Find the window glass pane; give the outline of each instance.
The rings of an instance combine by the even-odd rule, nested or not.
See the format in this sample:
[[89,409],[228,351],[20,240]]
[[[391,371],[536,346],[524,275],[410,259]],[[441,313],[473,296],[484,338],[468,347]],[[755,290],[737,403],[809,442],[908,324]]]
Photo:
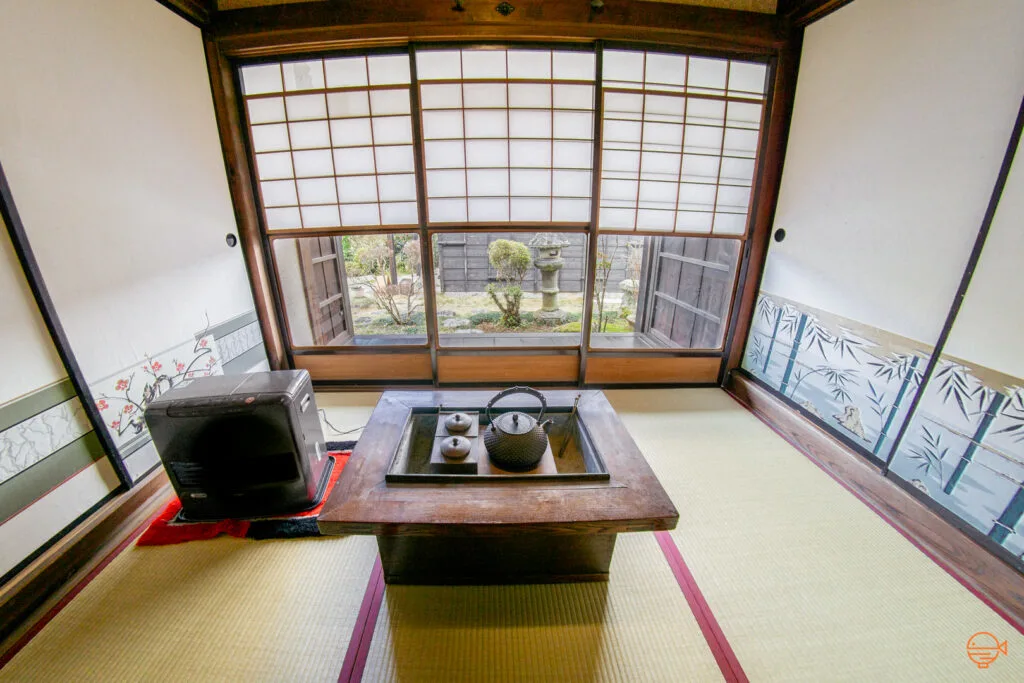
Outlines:
[[[435,262],[439,343],[447,347],[547,347],[574,346],[580,343],[580,325],[585,284],[586,235],[574,233],[506,233],[475,230],[463,233],[446,233],[433,235]],[[508,203],[470,199],[470,213],[474,220],[507,220]]]
[[416,234],[395,234],[345,235],[273,240],[273,251],[281,288],[284,308],[292,344],[301,347],[316,346],[426,344],[420,244]]
[[591,346],[597,348],[658,348],[721,349],[728,319],[740,250],[739,240],[696,237],[603,235],[598,238],[591,338]]

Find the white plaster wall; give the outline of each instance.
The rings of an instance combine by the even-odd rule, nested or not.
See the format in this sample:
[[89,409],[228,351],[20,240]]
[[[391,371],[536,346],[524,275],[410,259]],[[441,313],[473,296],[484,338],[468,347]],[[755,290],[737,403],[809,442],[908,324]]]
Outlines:
[[935,342],[955,293],[989,199],[1024,87],[1024,2],[1013,0],[858,0],[807,28],[775,227],[787,230],[785,242],[771,244],[762,285],[763,290],[929,344]]
[[28,286],[23,271],[14,251],[6,227],[0,217],[0,348],[2,352],[0,364],[0,406],[21,396],[63,379],[66,375]]
[[19,513],[0,526],[0,575],[9,571],[48,540],[73,522],[116,488],[119,483],[110,461],[103,459],[84,469]]
[[227,248],[224,235],[236,230],[217,132],[200,30],[152,0],[0,0],[0,155],[34,251],[77,358],[88,380],[94,381],[188,339],[209,320],[214,324],[254,308],[239,248]]
[[964,301],[944,350],[944,354],[954,356],[1024,380],[1024,353],[1021,346],[1024,341],[1024,290],[1021,273],[1024,266],[1024,140],[1019,146],[978,265],[972,278]]

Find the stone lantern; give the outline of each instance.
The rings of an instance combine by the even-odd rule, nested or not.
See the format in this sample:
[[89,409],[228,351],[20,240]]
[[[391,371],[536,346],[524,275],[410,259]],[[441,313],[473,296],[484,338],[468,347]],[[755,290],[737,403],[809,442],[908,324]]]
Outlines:
[[568,315],[565,311],[559,309],[558,298],[559,291],[558,274],[564,265],[564,261],[561,257],[561,250],[570,243],[551,233],[540,233],[529,242],[529,246],[534,247],[537,251],[537,256],[534,262],[535,267],[541,271],[542,308],[536,315],[537,319],[542,322],[555,325],[562,323]]

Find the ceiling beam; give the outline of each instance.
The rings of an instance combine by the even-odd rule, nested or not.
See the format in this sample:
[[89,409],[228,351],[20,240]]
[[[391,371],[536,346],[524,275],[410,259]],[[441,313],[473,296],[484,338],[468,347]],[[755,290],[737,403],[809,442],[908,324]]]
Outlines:
[[600,11],[594,10],[586,0],[510,0],[515,9],[507,17],[498,12],[495,0],[464,0],[460,11],[448,0],[390,0],[386,2],[316,2],[270,6],[215,13],[210,32],[223,52],[230,57],[251,57],[359,47],[402,44],[412,41],[455,41],[490,40],[517,41],[584,41],[598,39],[679,46],[706,51],[746,52],[752,55],[775,54],[785,43],[788,31],[774,15],[638,0],[609,0]]
[[161,4],[193,24],[201,28],[206,28],[211,22],[216,12],[216,0],[156,0]]
[[853,1],[854,0],[778,0],[777,9],[777,15],[789,22],[795,27],[804,27],[828,15]]

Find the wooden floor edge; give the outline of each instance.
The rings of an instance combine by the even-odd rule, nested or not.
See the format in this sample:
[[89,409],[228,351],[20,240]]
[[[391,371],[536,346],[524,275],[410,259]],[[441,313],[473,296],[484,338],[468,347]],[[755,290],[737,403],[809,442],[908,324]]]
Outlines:
[[884,476],[860,455],[802,416],[769,390],[742,374],[734,371],[728,377],[724,388],[727,392],[875,511],[969,590],[1024,632],[1024,577],[940,516]]
[[41,555],[0,589],[0,657],[16,644],[24,633],[65,595],[143,522],[165,504],[172,491],[166,473],[159,467],[131,489],[114,497]]

